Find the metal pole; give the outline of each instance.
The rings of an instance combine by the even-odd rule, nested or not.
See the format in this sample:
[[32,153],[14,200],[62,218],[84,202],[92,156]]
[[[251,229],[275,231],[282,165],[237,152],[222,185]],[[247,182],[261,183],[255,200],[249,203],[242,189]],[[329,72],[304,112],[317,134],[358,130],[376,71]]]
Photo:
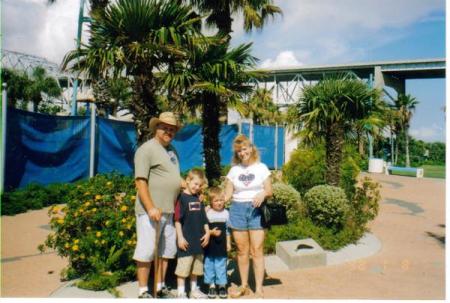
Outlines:
[[274,163],[275,161],[274,166],[275,170],[279,169],[278,168],[278,123],[276,123],[275,128],[275,146]]
[[3,193],[4,187],[5,165],[6,142],[7,112],[7,98],[6,83],[3,83],[2,98],[2,115],[1,142],[1,147],[0,180],[0,194]]
[[96,119],[96,105],[92,101],[91,106],[91,121],[90,142],[90,164],[89,175],[91,179],[94,175],[95,155],[95,139]]
[[[77,50],[81,49],[80,48],[81,42],[82,28],[84,20],[84,8],[85,0],[80,0],[80,5],[78,22],[77,43]],[[74,116],[77,114],[77,100],[78,80],[78,75],[77,75],[74,81],[73,88],[72,100],[71,115]]]

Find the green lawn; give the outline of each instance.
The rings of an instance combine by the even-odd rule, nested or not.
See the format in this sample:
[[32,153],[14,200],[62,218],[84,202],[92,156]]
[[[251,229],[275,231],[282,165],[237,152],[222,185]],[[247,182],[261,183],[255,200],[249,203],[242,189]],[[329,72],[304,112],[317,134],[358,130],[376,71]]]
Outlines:
[[424,170],[424,177],[435,178],[445,178],[445,166],[431,165],[423,165],[422,167]]
[[[433,165],[424,165],[420,167],[424,169],[424,177],[429,178],[445,178],[445,166]],[[403,172],[394,170],[393,173],[394,175],[409,176],[415,177],[415,173],[411,172]]]

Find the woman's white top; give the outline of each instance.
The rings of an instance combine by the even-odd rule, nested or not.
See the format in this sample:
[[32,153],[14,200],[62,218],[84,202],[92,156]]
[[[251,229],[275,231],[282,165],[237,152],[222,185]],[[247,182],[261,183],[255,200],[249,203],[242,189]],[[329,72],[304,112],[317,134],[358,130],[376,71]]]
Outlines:
[[263,182],[270,176],[270,171],[264,163],[259,162],[246,166],[241,164],[233,166],[230,170],[226,177],[232,182],[234,189],[232,200],[238,202],[247,202],[252,201],[255,196],[260,192],[264,190]]

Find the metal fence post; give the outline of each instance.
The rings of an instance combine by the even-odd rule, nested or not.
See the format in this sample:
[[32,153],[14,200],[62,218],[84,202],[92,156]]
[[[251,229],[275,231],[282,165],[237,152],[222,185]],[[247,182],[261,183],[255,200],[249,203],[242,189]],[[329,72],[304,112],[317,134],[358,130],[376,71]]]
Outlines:
[[89,176],[91,179],[94,175],[95,167],[95,137],[96,131],[95,133],[96,127],[96,106],[94,102],[92,102],[91,104],[90,102],[91,110],[91,114],[90,121],[91,119],[90,139],[90,159],[89,172]]
[[1,124],[2,122],[1,131],[1,144],[0,177],[0,194],[2,194],[4,190],[4,182],[5,170],[6,144],[7,112],[7,98],[6,83],[3,83],[2,94],[2,119]]

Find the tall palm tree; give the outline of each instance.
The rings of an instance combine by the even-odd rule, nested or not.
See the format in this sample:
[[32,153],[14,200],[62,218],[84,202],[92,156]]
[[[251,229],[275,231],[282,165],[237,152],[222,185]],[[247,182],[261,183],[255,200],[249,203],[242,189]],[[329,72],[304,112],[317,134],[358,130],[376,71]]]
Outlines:
[[273,5],[271,0],[190,0],[194,6],[198,8],[200,12],[208,14],[206,21],[207,25],[217,27],[219,36],[225,37],[229,40],[229,36],[232,31],[232,15],[238,12],[242,12],[244,17],[244,28],[247,32],[252,30],[254,28],[262,28],[270,17],[273,17],[277,14],[282,14],[281,9],[277,6]]
[[221,177],[220,160],[220,146],[219,135],[221,127],[218,108],[222,105],[236,102],[244,94],[251,93],[251,86],[246,84],[250,78],[261,76],[260,72],[248,70],[255,65],[256,59],[251,54],[251,44],[245,44],[229,50],[227,44],[220,43],[204,43],[197,45],[186,66],[179,66],[178,70],[165,74],[165,82],[168,88],[183,87],[187,96],[186,100],[191,108],[200,108],[202,115],[203,148],[206,167],[206,175],[211,184],[217,183]]
[[299,122],[302,123],[303,129],[302,133],[306,143],[313,143],[321,140],[325,140],[326,152],[326,164],[327,168],[326,177],[327,184],[338,186],[340,181],[340,166],[342,159],[342,151],[346,135],[354,131],[355,123],[360,120],[369,117],[376,109],[377,102],[373,102],[380,97],[380,91],[369,88],[366,84],[356,79],[351,79],[346,75],[336,75],[338,76],[328,77],[320,81],[316,85],[306,86],[303,91],[303,94],[296,105],[296,112]]
[[408,133],[409,133],[410,122],[414,111],[416,106],[419,102],[414,96],[413,98],[410,94],[404,95],[406,94],[399,94],[396,100],[394,101],[394,105],[398,112],[398,116],[405,141],[406,165],[406,167],[410,167],[409,146],[409,137]]
[[155,72],[167,69],[169,65],[185,60],[196,38],[200,36],[201,19],[192,9],[190,5],[180,5],[177,0],[119,0],[108,5],[103,14],[93,15],[90,30],[91,37],[87,45],[83,45],[79,50],[73,50],[66,55],[63,61],[63,67],[84,72],[91,78],[102,77],[129,77],[133,88],[133,95],[129,110],[133,114],[138,135],[138,142],[143,142],[151,136],[147,123],[150,117],[159,114],[159,109],[157,103],[156,92],[160,87]]

